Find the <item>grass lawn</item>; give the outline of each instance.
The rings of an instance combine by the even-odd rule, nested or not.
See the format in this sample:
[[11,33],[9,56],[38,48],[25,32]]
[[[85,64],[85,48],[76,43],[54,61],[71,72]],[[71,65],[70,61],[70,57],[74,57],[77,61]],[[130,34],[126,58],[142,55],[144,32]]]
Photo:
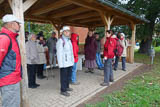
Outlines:
[[[154,65],[151,72],[148,72],[136,77],[132,80],[128,81],[124,88],[120,91],[113,92],[112,94],[105,95],[101,96],[105,99],[104,100],[103,102],[100,102],[94,105],[91,105],[87,104],[86,107],[160,107],[160,48],[155,48],[156,52],[156,56],[154,61]],[[135,62],[138,62],[148,64],[150,63],[150,59],[149,56],[135,52]]]

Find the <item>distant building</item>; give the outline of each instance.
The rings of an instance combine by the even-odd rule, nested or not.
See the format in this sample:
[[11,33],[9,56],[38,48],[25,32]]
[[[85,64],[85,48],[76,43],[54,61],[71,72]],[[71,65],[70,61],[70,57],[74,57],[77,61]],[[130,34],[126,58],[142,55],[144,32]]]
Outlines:
[[88,32],[88,28],[78,27],[72,27],[71,25],[70,29],[71,27],[71,32],[75,33],[79,35],[79,42],[80,44],[84,44],[85,42],[86,37]]

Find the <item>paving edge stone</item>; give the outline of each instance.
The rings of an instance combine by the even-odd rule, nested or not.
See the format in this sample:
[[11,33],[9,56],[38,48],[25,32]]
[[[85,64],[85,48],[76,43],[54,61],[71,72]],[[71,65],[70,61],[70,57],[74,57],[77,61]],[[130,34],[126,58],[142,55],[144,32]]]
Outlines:
[[[95,95],[99,92],[100,92],[106,88],[108,87],[101,87],[99,88],[85,96],[79,100],[73,103],[69,106],[67,107],[75,107],[87,100],[94,96]],[[128,74],[134,71],[135,69],[134,70],[127,72],[122,75],[118,77],[116,77],[118,78],[114,80],[116,81],[110,84],[113,84],[114,83]],[[140,66],[136,68],[138,68],[144,64],[140,64],[142,65],[138,65]]]

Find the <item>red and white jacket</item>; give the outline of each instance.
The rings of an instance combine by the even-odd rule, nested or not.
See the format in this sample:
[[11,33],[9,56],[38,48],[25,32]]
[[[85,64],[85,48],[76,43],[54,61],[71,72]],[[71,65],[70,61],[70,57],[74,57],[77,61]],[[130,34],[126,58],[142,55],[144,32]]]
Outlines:
[[[13,32],[3,27],[4,28],[2,28],[0,33],[4,33],[8,35],[9,37],[5,36],[7,35],[0,35],[0,87],[7,85],[15,84],[19,82],[21,79],[21,59],[20,52],[18,44],[16,40],[16,38],[18,35],[17,33],[13,33]],[[10,40],[9,38],[10,36],[12,43],[12,47],[10,51],[8,53],[8,48],[10,44]]]

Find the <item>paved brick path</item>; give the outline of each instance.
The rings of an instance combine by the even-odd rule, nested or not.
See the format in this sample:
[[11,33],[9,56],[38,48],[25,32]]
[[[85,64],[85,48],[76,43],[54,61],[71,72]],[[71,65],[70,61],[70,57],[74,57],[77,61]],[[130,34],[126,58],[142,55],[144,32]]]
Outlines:
[[[50,77],[49,80],[44,79],[42,80],[37,80],[37,84],[38,82],[41,86],[36,89],[29,89],[29,96],[31,107],[74,107],[94,95],[98,92],[106,88],[99,85],[103,80],[102,71],[100,71],[96,69],[94,74],[89,73],[85,73],[83,72],[87,69],[83,68],[83,71],[78,71],[77,76],[78,74],[78,80],[81,84],[76,86],[71,85],[71,88],[75,89],[71,92],[71,96],[69,97],[65,97],[61,95],[60,94],[60,87],[59,74],[59,70],[54,70],[55,74],[55,78]],[[121,78],[131,72],[138,67],[142,65],[143,64],[139,64],[135,63],[136,64],[127,64],[127,71],[125,72],[119,69],[118,71],[114,71],[114,77],[115,81],[119,80]],[[1,100],[0,102],[0,107],[1,107]],[[119,65],[121,65],[120,63]]]

